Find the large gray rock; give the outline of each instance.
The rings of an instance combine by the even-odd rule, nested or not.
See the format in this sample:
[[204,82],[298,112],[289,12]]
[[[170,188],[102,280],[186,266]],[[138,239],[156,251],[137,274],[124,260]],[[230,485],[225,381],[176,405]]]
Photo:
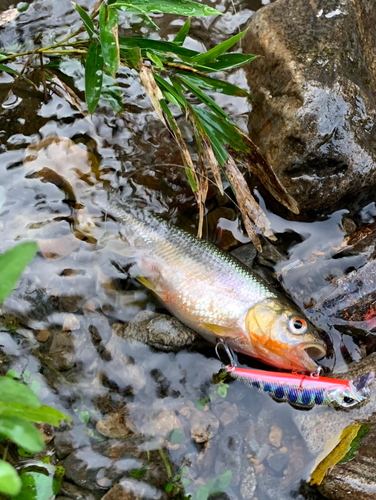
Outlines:
[[244,52],[262,56],[247,66],[247,76],[251,93],[255,102],[254,109],[250,116],[249,127],[250,135],[274,169],[289,192],[296,200],[300,209],[319,208],[331,205],[346,195],[376,184],[376,125],[375,121],[376,71],[376,3],[372,0],[280,0],[261,9],[252,17],[242,45]]

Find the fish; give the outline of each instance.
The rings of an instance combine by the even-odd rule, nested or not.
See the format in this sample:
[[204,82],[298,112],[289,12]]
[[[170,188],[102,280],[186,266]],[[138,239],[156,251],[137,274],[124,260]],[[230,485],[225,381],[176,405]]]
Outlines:
[[349,408],[354,406],[369,398],[370,394],[370,385],[373,381],[376,374],[372,371],[359,377],[354,380],[348,380],[329,378],[318,376],[308,376],[291,373],[275,372],[255,369],[241,368],[232,365],[228,365],[223,368],[234,378],[239,380],[251,387],[255,388],[260,392],[265,392],[278,402],[289,402],[292,406],[301,407],[307,409],[312,408],[317,405],[323,405],[344,408]]
[[131,272],[133,276],[156,295],[170,312],[183,323],[200,334],[207,340],[214,343],[219,339],[226,339],[230,348],[278,368],[306,373],[316,372],[318,366],[317,361],[326,355],[326,344],[315,328],[289,300],[234,257],[208,242],[197,238],[145,210],[130,209],[112,196],[102,208],[106,215],[118,223],[119,238],[126,243],[128,249],[124,254],[133,256],[135,262]]

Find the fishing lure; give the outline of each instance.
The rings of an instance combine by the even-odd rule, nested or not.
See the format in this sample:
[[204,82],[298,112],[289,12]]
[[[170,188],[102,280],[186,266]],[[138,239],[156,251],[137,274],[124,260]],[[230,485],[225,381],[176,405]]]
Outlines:
[[238,368],[229,365],[224,368],[231,376],[255,388],[260,392],[266,392],[274,399],[280,402],[287,402],[293,405],[305,407],[312,407],[316,405],[338,406],[348,408],[353,406],[361,402],[369,397],[370,393],[369,385],[373,381],[375,376],[374,372],[370,372],[354,380],[346,380],[322,377],[315,375],[308,376],[291,373],[273,372],[259,370]]
[[363,375],[354,380],[346,380],[322,377],[317,374],[307,376],[295,373],[274,372],[261,370],[237,367],[232,352],[224,342],[218,342],[216,349],[218,355],[218,347],[223,347],[230,358],[231,365],[224,366],[225,371],[235,378],[256,389],[260,392],[265,392],[278,402],[287,402],[294,406],[310,409],[316,405],[335,406],[345,408],[349,408],[358,404],[368,398],[370,394],[370,385],[376,376],[373,371]]

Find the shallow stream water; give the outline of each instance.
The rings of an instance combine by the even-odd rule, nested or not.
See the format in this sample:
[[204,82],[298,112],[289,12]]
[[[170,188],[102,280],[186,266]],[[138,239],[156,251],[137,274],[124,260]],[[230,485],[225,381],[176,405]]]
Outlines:
[[[90,120],[64,99],[53,93],[45,104],[41,95],[22,82],[0,111],[0,249],[1,253],[23,239],[45,240],[43,255],[39,253],[24,275],[18,287],[5,304],[7,312],[0,331],[3,371],[13,368],[41,385],[38,394],[45,404],[53,405],[73,416],[74,428],[56,431],[52,449],[54,460],[65,460],[67,490],[74,483],[92,495],[71,498],[101,498],[116,480],[125,477],[141,498],[160,498],[171,478],[163,458],[170,460],[171,474],[182,476],[185,493],[198,500],[205,498],[205,486],[217,477],[222,497],[231,499],[286,500],[321,497],[306,486],[316,457],[307,446],[295,423],[299,410],[276,402],[233,381],[225,391],[211,379],[221,366],[211,346],[201,345],[175,353],[158,352],[142,344],[131,344],[115,334],[112,325],[116,322],[127,323],[142,310],[165,312],[154,298],[126,273],[126,264],[88,238],[77,225],[77,216],[101,216],[96,200],[105,198],[107,189],[116,189],[125,203],[134,203],[195,232],[197,221],[194,199],[183,171],[179,152],[154,113],[134,72],[122,67],[119,80],[124,93],[124,113],[116,115],[104,101]],[[348,362],[364,357],[367,346],[336,328],[336,322],[311,306],[310,301],[330,292],[329,278],[339,277],[365,263],[372,250],[334,260],[329,249],[339,246],[346,235],[346,217],[360,224],[373,222],[376,212],[374,201],[365,195],[354,200],[350,208],[312,215],[309,223],[292,217],[256,189],[256,193],[267,212],[279,242],[273,247],[265,243],[265,256],[255,259],[256,270],[277,284],[279,280],[296,301],[328,335],[332,348],[324,365],[338,372],[346,371]],[[17,21],[1,28],[0,44],[17,47],[42,32],[42,44],[78,26],[79,19],[68,0],[35,1]],[[227,16],[194,20],[187,47],[205,50],[231,36],[263,5],[260,1],[236,2],[236,14],[230,0],[210,3]],[[222,228],[221,246],[228,251],[249,241],[242,232],[239,215],[229,193],[223,198],[211,186],[204,235],[213,241],[218,240],[218,228]],[[124,445],[121,461],[108,449],[111,443],[95,427],[106,415],[115,414],[124,433],[134,436]],[[217,100],[244,129],[252,106],[246,99],[221,96]],[[64,63],[62,78],[74,83],[79,96],[83,97],[83,69],[79,63]],[[158,35],[166,39],[177,32],[183,21],[172,16],[155,19],[162,29]],[[137,17],[124,18],[121,25],[125,33],[148,34]],[[40,169],[53,167],[73,188],[76,204],[72,203],[67,185],[59,185]],[[0,101],[4,100],[13,79],[4,73],[0,74]],[[234,71],[228,80],[246,88],[245,70]],[[146,468],[155,471],[140,478],[129,472]],[[208,441],[196,439],[194,429],[211,434]],[[332,409],[311,409],[311,417]],[[0,1],[0,11],[10,7],[10,2]],[[84,5],[91,7],[96,3],[86,0]]]

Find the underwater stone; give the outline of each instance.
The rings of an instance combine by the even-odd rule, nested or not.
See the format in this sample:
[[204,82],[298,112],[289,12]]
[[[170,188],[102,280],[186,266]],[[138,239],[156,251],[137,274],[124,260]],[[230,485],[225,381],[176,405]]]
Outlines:
[[140,311],[127,326],[122,323],[115,323],[111,326],[117,335],[127,340],[141,342],[155,349],[168,352],[171,351],[178,351],[189,346],[197,340],[202,340],[198,334],[181,323],[176,319],[170,316],[149,311]]
[[353,0],[316,0],[312,2],[304,0],[281,0],[264,7],[253,15],[242,44],[244,53],[252,53],[262,56],[247,66],[246,72],[254,107],[249,119],[249,135],[257,145],[301,210],[329,207],[345,196],[376,184],[376,107],[375,103],[376,87],[376,3],[372,0],[357,2]]

